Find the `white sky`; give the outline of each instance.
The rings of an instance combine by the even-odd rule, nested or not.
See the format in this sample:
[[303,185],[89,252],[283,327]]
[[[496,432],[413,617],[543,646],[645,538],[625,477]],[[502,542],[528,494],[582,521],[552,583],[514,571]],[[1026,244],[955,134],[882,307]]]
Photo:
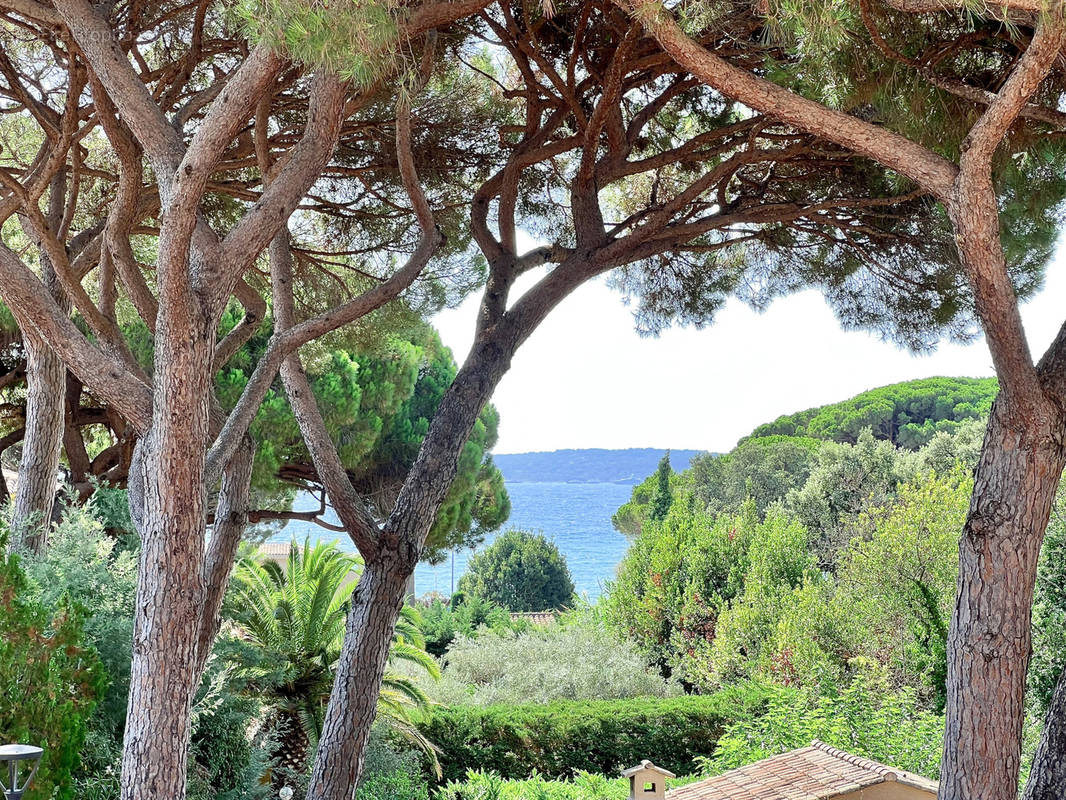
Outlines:
[[[967,346],[945,343],[932,355],[916,356],[865,332],[843,331],[820,294],[812,291],[780,299],[762,314],[733,299],[720,311],[713,326],[701,330],[674,327],[655,339],[636,335],[631,310],[623,305],[622,296],[600,280],[582,286],[554,310],[520,349],[492,399],[502,415],[497,453],[578,448],[668,447],[728,451],[753,428],[780,415],[844,399],[865,390],[903,380],[940,375],[987,376],[994,374],[983,338]],[[1062,243],[1048,271],[1045,288],[1021,310],[1032,350],[1037,358],[1050,343],[1066,315],[1066,246]],[[479,293],[456,309],[443,312],[433,321],[461,364],[472,342]]]

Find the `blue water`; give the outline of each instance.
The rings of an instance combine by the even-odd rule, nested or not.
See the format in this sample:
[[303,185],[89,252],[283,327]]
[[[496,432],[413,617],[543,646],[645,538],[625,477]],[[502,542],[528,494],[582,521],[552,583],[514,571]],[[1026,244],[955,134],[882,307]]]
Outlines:
[[[577,591],[594,601],[602,594],[604,582],[614,578],[617,565],[623,557],[629,541],[611,527],[611,516],[630,496],[632,486],[613,483],[555,483],[523,482],[506,484],[512,504],[511,516],[504,528],[512,527],[541,532],[555,543],[567,561]],[[415,581],[417,594],[436,592],[446,595],[452,593],[453,563],[450,559],[436,566],[421,563],[416,570]],[[337,539],[342,549],[355,550],[348,538],[306,522],[289,522],[271,541],[303,540],[308,535],[312,541]],[[454,552],[454,581],[458,583],[473,550]],[[311,510],[317,508],[317,502],[309,495],[300,495],[295,503],[294,510]],[[492,542],[494,537],[490,533],[481,548]],[[330,522],[337,522],[331,511],[326,516]]]

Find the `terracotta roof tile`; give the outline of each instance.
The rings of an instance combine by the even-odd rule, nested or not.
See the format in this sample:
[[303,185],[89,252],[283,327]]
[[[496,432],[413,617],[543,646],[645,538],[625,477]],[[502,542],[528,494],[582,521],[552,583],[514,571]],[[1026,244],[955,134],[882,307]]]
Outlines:
[[552,611],[546,611],[544,612],[512,612],[510,615],[513,622],[526,621],[535,626],[547,626],[554,625],[558,618],[558,612]]
[[844,752],[816,740],[811,745],[766,759],[696,783],[674,789],[667,793],[667,800],[825,800],[883,782],[895,781],[936,794],[938,784],[923,777]]

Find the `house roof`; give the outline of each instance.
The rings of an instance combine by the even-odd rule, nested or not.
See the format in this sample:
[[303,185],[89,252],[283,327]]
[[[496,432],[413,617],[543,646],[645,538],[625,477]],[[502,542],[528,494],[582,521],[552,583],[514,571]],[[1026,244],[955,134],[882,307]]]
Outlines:
[[517,622],[524,620],[535,626],[549,626],[555,624],[558,618],[558,613],[555,611],[545,611],[541,612],[511,612],[510,616],[512,621]]
[[668,800],[826,800],[883,782],[897,782],[936,794],[938,783],[918,775],[890,767],[871,760],[852,755],[816,740],[811,745],[769,758],[696,783],[674,789],[667,793]]
[[[278,557],[287,558],[290,552],[291,546],[291,542],[268,542],[258,544],[258,554],[264,557]],[[299,544],[296,548],[300,548]]]

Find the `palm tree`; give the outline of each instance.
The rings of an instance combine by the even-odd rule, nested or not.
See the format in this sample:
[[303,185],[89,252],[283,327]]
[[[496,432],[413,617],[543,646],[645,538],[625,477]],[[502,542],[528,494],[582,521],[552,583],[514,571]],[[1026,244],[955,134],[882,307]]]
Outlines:
[[[242,643],[229,657],[236,672],[263,701],[270,711],[266,724],[274,737],[273,762],[296,774],[302,773],[319,735],[343,639],[351,584],[348,577],[361,568],[361,559],[338,549],[335,543],[305,543],[302,548],[292,543],[284,566],[251,553],[244,556],[236,566],[226,609]],[[429,698],[415,682],[387,667],[378,703],[378,718],[426,752],[439,772],[434,747],[412,722],[412,711],[429,707]],[[441,677],[436,660],[426,651],[417,610],[405,606],[398,621],[389,657],[390,666],[402,661],[417,665],[435,679]]]

